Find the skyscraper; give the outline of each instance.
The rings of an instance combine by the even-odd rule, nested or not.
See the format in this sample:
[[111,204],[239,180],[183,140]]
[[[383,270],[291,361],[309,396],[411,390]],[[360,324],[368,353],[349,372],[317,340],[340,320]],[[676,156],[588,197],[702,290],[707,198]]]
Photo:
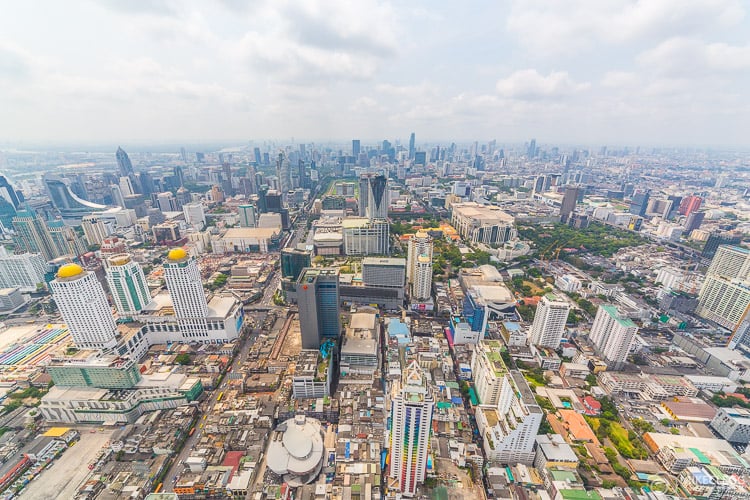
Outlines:
[[307,251],[294,248],[284,248],[281,252],[281,265],[282,277],[297,280],[303,269],[311,266],[311,253]]
[[721,245],[718,249],[707,271],[705,280],[699,294],[696,314],[706,319],[713,321],[730,330],[736,329],[741,320],[744,313],[750,303],[750,250],[739,246]]
[[648,192],[640,192],[633,195],[630,204],[630,213],[641,217],[645,216],[650,196]]
[[570,214],[574,212],[576,207],[578,196],[579,188],[576,186],[567,185],[565,189],[565,193],[561,204],[560,213],[562,223],[567,223]]
[[91,202],[80,197],[72,189],[70,180],[55,175],[45,174],[42,178],[51,201],[64,220],[80,221],[81,217],[95,211],[102,211],[106,209],[106,206]]
[[414,159],[415,155],[415,134],[413,131],[410,136],[409,145],[409,159]]
[[409,285],[413,284],[416,276],[417,260],[420,255],[425,255],[432,259],[433,251],[433,245],[431,237],[425,231],[418,231],[416,234],[412,235],[408,242],[407,253],[407,269],[406,274]]
[[713,259],[720,245],[738,245],[742,240],[742,234],[739,232],[723,232],[725,233],[715,232],[710,234],[705,244],[701,253],[701,256],[708,259]]
[[163,266],[165,281],[173,303],[175,315],[183,338],[201,341],[201,337],[208,337],[207,326],[207,319],[208,309],[206,297],[203,287],[199,268],[195,259],[187,254],[183,248],[174,248],[168,253],[168,257]]
[[38,287],[44,285],[44,277],[47,270],[47,265],[45,260],[39,253],[10,254],[4,246],[0,246],[0,289],[5,288],[12,288],[19,287],[22,292],[31,292],[36,291]]
[[238,212],[240,224],[240,227],[257,227],[257,215],[256,210],[254,205],[248,204],[238,205]]
[[203,203],[197,202],[184,204],[182,207],[186,223],[194,228],[194,229],[201,230],[206,226],[206,218]]
[[106,277],[115,306],[122,317],[131,317],[144,309],[151,301],[151,297],[144,272],[139,264],[133,260],[129,254],[118,254],[107,259]]
[[128,155],[121,147],[118,147],[116,154],[116,159],[120,175],[126,177],[130,177],[134,175],[133,167]]
[[257,165],[261,165],[262,163],[261,153],[260,148],[256,147],[254,149],[254,158],[255,162]]
[[531,139],[528,145],[527,152],[527,158],[532,159],[530,158],[535,158],[537,155],[536,139]]
[[566,323],[570,308],[570,304],[552,294],[546,294],[540,301],[535,314],[531,330],[531,339],[533,344],[542,347],[548,347],[554,349],[559,348],[560,342],[563,336]]
[[705,217],[705,212],[693,212],[689,213],[685,222],[685,233],[689,233],[695,229],[699,229]]
[[364,174],[360,177],[359,184],[359,215],[371,219],[386,219],[388,215],[388,179],[383,175]]
[[434,407],[434,399],[427,388],[419,366],[413,359],[403,372],[400,390],[392,398],[391,419],[390,467],[389,476],[397,480],[399,489],[404,496],[415,496],[418,487],[425,479],[430,432]]
[[337,269],[327,268],[305,268],[300,274],[296,287],[302,343],[302,349],[318,349],[324,338],[338,339],[341,328],[339,314],[339,277]]
[[87,271],[77,264],[67,264],[59,268],[55,279],[50,282],[53,297],[77,347],[87,349],[106,349],[115,347],[117,341],[116,336],[117,332],[111,309],[103,289],[95,274]]
[[618,369],[626,360],[636,336],[638,328],[632,320],[621,315],[615,306],[609,305],[600,305],[591,328],[589,338],[608,365],[608,369]]
[[42,255],[46,261],[52,260],[63,255],[58,253],[54,245],[48,228],[45,222],[40,216],[29,210],[19,210],[13,220],[13,226],[16,232],[15,241],[18,247],[22,250],[29,253],[38,253]]
[[699,196],[691,195],[682,199],[679,205],[679,214],[687,216],[688,215],[699,210],[703,199]]
[[352,156],[356,158],[355,159],[359,157],[361,146],[360,140],[356,139],[355,139],[353,140],[352,141]]

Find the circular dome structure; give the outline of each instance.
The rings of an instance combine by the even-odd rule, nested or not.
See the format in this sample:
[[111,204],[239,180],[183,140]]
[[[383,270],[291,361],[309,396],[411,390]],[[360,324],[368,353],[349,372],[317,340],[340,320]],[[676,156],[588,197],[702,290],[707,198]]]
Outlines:
[[171,260],[175,261],[185,259],[188,255],[186,251],[182,248],[175,248],[171,250],[170,250],[168,254],[168,259]]
[[271,471],[283,477],[284,481],[295,487],[313,482],[321,472],[325,453],[321,424],[317,419],[308,418],[304,415],[298,415],[278,425],[272,435],[267,454],[267,465]]
[[71,278],[79,275],[83,273],[84,269],[79,265],[72,263],[66,264],[60,267],[57,273],[57,278]]

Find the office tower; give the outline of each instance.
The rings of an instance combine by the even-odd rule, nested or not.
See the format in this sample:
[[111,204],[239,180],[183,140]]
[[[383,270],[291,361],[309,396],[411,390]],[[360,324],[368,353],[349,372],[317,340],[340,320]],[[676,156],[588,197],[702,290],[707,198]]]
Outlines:
[[118,184],[123,195],[124,196],[131,196],[135,194],[135,190],[133,186],[131,178],[127,177],[120,177]]
[[268,212],[266,200],[266,197],[270,187],[266,184],[260,183],[258,189],[258,213],[261,214]]
[[119,172],[122,177],[128,177],[133,176],[134,172],[132,164],[130,159],[126,152],[119,146],[116,152],[116,159],[118,167]]
[[631,200],[630,207],[630,213],[641,217],[645,216],[649,200],[649,192],[640,192],[634,194]]
[[119,184],[111,184],[110,189],[112,200],[113,205],[125,208],[125,199]]
[[410,136],[409,145],[409,159],[414,159],[416,150],[415,149],[415,134],[413,131]]
[[206,297],[204,292],[199,268],[195,259],[187,254],[183,248],[173,248],[169,253],[163,266],[165,281],[173,303],[175,315],[183,338],[197,340],[195,337],[208,337],[206,317],[207,319],[208,309]]
[[260,148],[256,147],[254,149],[254,158],[255,162],[257,165],[261,165],[262,163],[261,153]]
[[327,338],[338,339],[340,334],[339,301],[339,277],[337,269],[327,268],[306,268],[301,271],[296,287],[302,345],[302,349],[318,349],[322,341]]
[[383,175],[363,174],[359,180],[359,194],[358,207],[360,217],[386,219],[388,215],[388,179]]
[[680,204],[680,215],[689,215],[694,212],[700,210],[703,199],[699,196],[690,195],[683,198]]
[[714,257],[720,245],[737,245],[741,243],[742,239],[742,234],[738,232],[730,232],[720,233],[716,232],[710,234],[700,255],[704,258],[710,259]]
[[416,234],[412,235],[408,241],[407,252],[407,269],[406,273],[407,277],[407,281],[410,285],[414,283],[414,279],[416,272],[417,257],[420,255],[427,255],[431,260],[433,255],[433,246],[432,239],[425,231],[418,231]]
[[682,200],[682,197],[673,195],[669,195],[667,198],[670,204],[668,211],[665,218],[670,219],[674,219],[678,215]]
[[535,139],[531,139],[528,146],[527,151],[527,158],[535,158],[537,155],[536,141]]
[[238,205],[238,212],[240,224],[240,227],[257,227],[257,217],[256,210],[254,206],[249,204]]
[[13,218],[20,207],[20,200],[15,190],[4,176],[0,175],[0,226],[10,230]]
[[427,162],[426,159],[426,152],[422,151],[415,151],[414,156],[414,164],[416,165],[420,165],[425,166]]
[[591,341],[607,364],[609,369],[619,369],[626,360],[636,336],[638,328],[632,320],[621,315],[615,306],[609,305],[600,305],[594,320],[589,336]]
[[46,173],[42,178],[51,202],[60,214],[63,219],[79,222],[82,216],[89,214],[94,211],[102,211],[106,209],[106,206],[90,202],[82,198],[72,190],[70,180]]
[[47,266],[45,259],[38,253],[11,254],[6,250],[4,246],[0,246],[0,288],[14,288],[19,287],[22,292],[33,292],[44,285]]
[[477,396],[484,409],[477,413],[477,423],[479,432],[483,439],[485,454],[488,460],[504,463],[517,463],[532,464],[535,454],[534,450],[535,438],[544,415],[521,372],[516,370],[509,370],[503,361],[502,354],[504,347],[499,340],[482,340],[474,348],[471,361],[471,365]]
[[565,187],[565,193],[561,204],[560,213],[562,223],[566,223],[571,213],[573,213],[575,210],[578,198],[579,188],[576,186],[569,186],[571,185]]
[[457,196],[464,198],[470,197],[471,192],[471,186],[468,182],[462,181],[454,181],[452,188],[452,193]]
[[170,192],[163,192],[158,194],[156,198],[157,206],[161,212],[175,212],[179,210],[175,196]]
[[689,233],[695,229],[699,229],[705,217],[705,212],[691,212],[687,217],[685,224],[685,233]]
[[352,141],[352,155],[353,157],[358,158],[360,153],[361,145],[360,140],[356,139],[355,139],[353,140]]
[[111,225],[107,224],[99,215],[94,214],[82,217],[81,227],[86,241],[89,246],[94,245],[101,245],[104,239],[108,237],[112,232]]
[[106,278],[115,305],[121,317],[131,317],[144,309],[152,301],[145,275],[140,265],[127,254],[118,254],[107,259]]
[[393,258],[365,257],[362,261],[362,281],[365,286],[403,289],[405,285],[405,280],[406,260],[402,258]]
[[206,218],[203,204],[199,202],[195,202],[193,203],[187,203],[182,207],[186,223],[195,229],[200,230],[204,228],[206,224]]
[[389,476],[397,480],[400,492],[405,496],[411,497],[415,495],[418,487],[425,479],[430,433],[435,400],[427,388],[419,366],[413,359],[403,372],[400,390],[392,398],[391,419],[390,467]]
[[186,204],[191,203],[192,199],[190,191],[183,187],[177,188],[176,194],[177,206],[183,206]]
[[53,243],[48,227],[41,217],[29,210],[19,210],[13,220],[13,226],[16,232],[15,241],[18,247],[22,250],[29,253],[38,253],[42,255],[47,262],[63,255],[58,253]]
[[85,349],[107,349],[115,347],[117,331],[111,308],[101,284],[94,273],[86,271],[80,266],[76,264],[66,264],[59,268],[55,279],[50,282],[53,297],[77,347]]
[[570,308],[570,304],[567,301],[561,300],[553,294],[546,294],[540,301],[536,310],[531,330],[531,339],[533,344],[542,347],[548,347],[554,349],[559,348],[564,332]]
[[731,330],[736,329],[746,309],[750,303],[750,250],[737,246],[723,245],[718,248],[706,274],[705,280],[699,294],[696,314]]
[[295,283],[303,269],[311,266],[311,252],[295,248],[284,248],[281,252],[281,265],[282,277],[293,279]]

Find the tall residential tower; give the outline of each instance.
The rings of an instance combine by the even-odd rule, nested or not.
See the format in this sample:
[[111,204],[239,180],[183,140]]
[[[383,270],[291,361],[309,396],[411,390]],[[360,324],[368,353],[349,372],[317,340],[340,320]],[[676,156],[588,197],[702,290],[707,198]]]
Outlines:
[[133,261],[129,254],[118,254],[107,259],[107,267],[106,272],[107,280],[113,300],[120,315],[124,317],[131,317],[144,309],[152,300],[143,270],[137,262]]

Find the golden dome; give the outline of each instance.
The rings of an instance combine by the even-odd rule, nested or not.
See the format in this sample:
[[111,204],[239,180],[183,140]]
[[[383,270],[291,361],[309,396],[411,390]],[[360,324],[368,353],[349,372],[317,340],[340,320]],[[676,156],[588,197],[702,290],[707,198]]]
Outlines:
[[175,248],[171,250],[170,250],[168,254],[168,259],[175,261],[185,259],[187,256],[187,252],[182,248]]
[[81,266],[73,263],[69,263],[71,264],[66,264],[60,267],[57,273],[57,278],[70,278],[81,274],[85,271]]

